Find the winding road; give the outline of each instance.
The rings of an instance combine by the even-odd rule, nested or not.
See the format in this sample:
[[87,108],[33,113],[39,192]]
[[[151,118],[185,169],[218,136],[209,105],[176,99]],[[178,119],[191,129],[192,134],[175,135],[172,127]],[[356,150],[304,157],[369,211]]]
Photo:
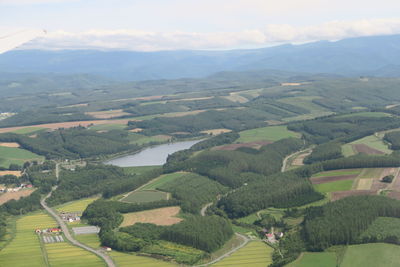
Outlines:
[[[95,254],[103,259],[106,263],[108,267],[116,267],[115,263],[113,261],[110,256],[106,254],[101,251],[96,250],[74,239],[69,230],[65,222],[59,217],[55,211],[46,204],[46,200],[50,197],[53,191],[56,190],[57,186],[54,186],[49,194],[44,198],[40,202],[42,206],[57,222],[61,228],[67,240],[71,242],[73,244]],[[57,181],[59,178],[59,165],[57,162],[56,167],[56,173]]]

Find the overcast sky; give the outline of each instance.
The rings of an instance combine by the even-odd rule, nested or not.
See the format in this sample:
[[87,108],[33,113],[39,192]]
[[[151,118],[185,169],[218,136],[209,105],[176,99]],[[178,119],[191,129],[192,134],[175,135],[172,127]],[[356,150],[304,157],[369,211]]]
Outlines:
[[[62,0],[0,0],[0,46],[5,44],[3,36],[26,30],[24,34],[19,33],[13,42],[20,43],[38,35],[42,36],[41,28],[47,31],[46,37],[38,38],[24,45],[25,48],[37,48],[50,49],[73,48],[125,49],[146,51],[180,49],[223,49],[264,47],[284,43],[300,43],[321,40],[335,40],[351,37],[390,34],[400,34],[400,0],[223,0]],[[9,41],[7,47],[11,46]]]

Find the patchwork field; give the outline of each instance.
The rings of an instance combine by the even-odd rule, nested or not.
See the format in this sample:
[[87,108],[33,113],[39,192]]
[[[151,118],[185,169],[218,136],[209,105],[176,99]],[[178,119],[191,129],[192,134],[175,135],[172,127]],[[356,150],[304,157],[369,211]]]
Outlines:
[[239,143],[246,143],[258,141],[275,141],[286,138],[291,137],[299,137],[299,134],[288,130],[286,126],[270,126],[268,127],[258,128],[244,131],[240,132],[240,138],[236,141]]
[[25,197],[30,195],[31,194],[36,190],[34,189],[24,189],[17,192],[11,192],[1,193],[0,196],[0,205],[5,203],[8,201],[13,199],[16,200],[20,199],[21,197]]
[[123,253],[114,251],[110,253],[110,254],[114,261],[117,265],[119,267],[155,267],[153,266],[162,267],[168,267],[179,266],[177,265],[172,263],[154,259],[155,258],[146,257],[142,256],[138,256],[132,253]]
[[155,190],[147,190],[143,191],[136,191],[131,193],[125,197],[120,200],[124,202],[137,203],[143,203],[156,201],[163,200],[167,200],[169,195],[168,193],[163,192]]
[[91,197],[93,198],[88,198],[82,199],[75,201],[70,202],[60,205],[56,206],[55,209],[59,212],[63,211],[64,212],[83,212],[89,204],[99,198],[97,197]]
[[348,247],[345,254],[342,262],[341,267],[364,267],[368,266],[379,267],[395,267],[399,266],[400,258],[400,246],[388,244],[379,243],[370,244],[354,245]]
[[15,147],[8,147],[0,146],[0,167],[3,167],[8,168],[10,164],[16,164],[21,165],[25,162],[27,161],[34,160],[40,161],[44,160],[44,157],[38,155],[27,150]]
[[0,266],[25,267],[27,266],[32,267],[39,267],[46,266],[45,258],[42,254],[40,242],[38,237],[34,231],[37,228],[47,228],[56,226],[54,220],[45,213],[41,212],[30,215],[24,216],[18,219],[16,223],[16,228],[17,232],[15,237],[4,249],[0,251]]
[[336,259],[336,253],[332,252],[324,252],[316,253],[306,252],[301,255],[297,260],[287,265],[287,267],[335,267],[337,266]]
[[162,208],[137,212],[123,214],[124,218],[123,222],[122,222],[121,226],[127,226],[132,225],[138,222],[143,223],[151,223],[159,225],[170,225],[178,223],[183,219],[175,217],[180,213],[180,207],[165,207],[167,208]]
[[260,241],[251,241],[244,247],[233,253],[233,254],[214,264],[211,266],[220,267],[224,266],[241,267],[249,266],[256,267],[263,267],[267,266],[272,263],[272,255],[273,249],[264,243]]
[[65,242],[55,243],[45,244],[45,248],[50,266],[59,267],[67,267],[71,266],[78,267],[95,267],[106,266],[105,262],[94,254],[78,247],[74,246],[69,243]]
[[162,175],[146,185],[140,189],[141,191],[144,190],[154,190],[163,185],[178,178],[183,176],[187,174],[187,172],[177,172],[175,173],[171,173]]
[[353,152],[354,154],[358,153],[373,154],[377,155],[382,154],[389,154],[393,151],[389,149],[388,145],[384,143],[382,139],[377,135],[371,135],[360,139],[359,139],[343,146],[343,148],[345,155],[352,155],[350,148],[350,145]]

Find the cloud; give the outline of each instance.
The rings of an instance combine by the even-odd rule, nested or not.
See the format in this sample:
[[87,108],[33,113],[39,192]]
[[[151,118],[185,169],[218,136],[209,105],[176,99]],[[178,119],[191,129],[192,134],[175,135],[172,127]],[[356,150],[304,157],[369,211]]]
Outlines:
[[400,34],[400,19],[374,19],[370,20],[344,21],[333,21],[317,25],[309,26],[296,26],[285,24],[270,24],[262,28],[258,29],[235,32],[203,33],[174,31],[176,32],[156,32],[133,30],[94,30],[78,33],[62,31],[58,31],[50,32],[46,37],[33,40],[22,47],[25,49],[30,49],[34,48],[43,49],[116,49],[146,51],[192,49],[219,49],[248,48],[268,46],[284,43],[302,43],[320,40],[336,40],[353,37],[380,35]]
[[0,6],[1,4],[8,5],[27,5],[44,4],[53,4],[65,2],[75,2],[80,0],[0,0]]

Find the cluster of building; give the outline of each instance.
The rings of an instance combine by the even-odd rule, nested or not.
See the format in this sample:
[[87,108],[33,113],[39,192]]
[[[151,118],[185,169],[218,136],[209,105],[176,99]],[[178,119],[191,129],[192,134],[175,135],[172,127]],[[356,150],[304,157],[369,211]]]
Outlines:
[[60,216],[62,220],[68,222],[72,223],[73,222],[80,221],[80,217],[79,213],[60,212]]
[[2,186],[0,186],[0,193],[13,192],[17,192],[25,188],[29,189],[34,187],[31,185],[33,184],[22,184],[18,187],[15,187],[9,188]]
[[275,244],[280,239],[284,236],[283,232],[274,232],[274,228],[272,227],[270,232],[269,233],[267,229],[263,229],[263,231],[265,235],[266,241],[271,244]]
[[57,233],[62,233],[62,229],[59,227],[55,227],[57,228],[52,228],[42,229],[44,230],[40,229],[36,229],[35,232],[35,233],[40,234],[47,234],[45,233],[49,234],[54,233],[52,234]]

